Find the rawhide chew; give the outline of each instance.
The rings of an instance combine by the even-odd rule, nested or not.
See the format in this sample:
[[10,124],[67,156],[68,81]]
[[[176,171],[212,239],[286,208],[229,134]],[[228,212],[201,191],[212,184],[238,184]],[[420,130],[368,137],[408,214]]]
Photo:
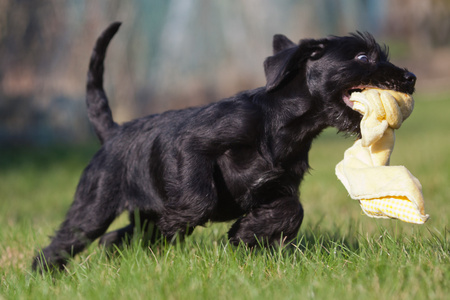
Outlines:
[[361,139],[357,140],[353,146],[346,150],[344,158],[336,167],[336,175],[346,188],[352,198],[359,201],[362,209],[367,216],[378,218],[393,218],[412,223],[422,224],[427,221],[429,216],[425,214],[421,183],[404,166],[389,166],[390,156],[394,146],[395,138],[394,129],[400,128],[401,124],[412,112],[414,105],[414,101],[411,95],[390,90],[372,88],[352,93],[349,100],[353,103],[353,109],[364,115],[361,122]]

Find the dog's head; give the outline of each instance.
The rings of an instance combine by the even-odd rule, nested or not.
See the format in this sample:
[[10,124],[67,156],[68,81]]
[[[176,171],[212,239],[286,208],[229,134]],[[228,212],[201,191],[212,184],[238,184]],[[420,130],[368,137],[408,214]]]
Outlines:
[[[313,101],[310,105],[320,109],[327,117],[329,125],[337,128],[342,131],[359,133],[360,114],[352,110],[352,104],[349,100],[350,94],[355,91],[359,91],[369,87],[374,87],[398,91],[410,94],[414,92],[416,76],[407,70],[396,66],[389,62],[387,47],[381,47],[369,33],[359,33],[341,37],[334,36],[323,39],[309,39],[301,40],[298,45],[282,35],[274,36],[273,47],[274,55],[267,58],[264,64],[267,82],[266,91],[270,93],[286,87],[298,86],[301,90],[301,101]],[[310,94],[305,98],[305,91]]]

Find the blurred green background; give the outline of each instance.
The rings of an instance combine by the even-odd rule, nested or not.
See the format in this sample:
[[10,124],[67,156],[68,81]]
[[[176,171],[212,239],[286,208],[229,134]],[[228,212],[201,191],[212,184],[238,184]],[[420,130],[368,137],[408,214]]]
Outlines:
[[87,142],[93,138],[86,116],[84,97],[87,66],[91,50],[97,36],[109,23],[118,20],[123,22],[123,26],[110,47],[106,64],[106,86],[115,119],[121,122],[140,116],[165,110],[212,102],[240,91],[265,85],[262,63],[271,53],[271,41],[274,34],[283,33],[295,41],[308,37],[319,38],[330,34],[343,35],[357,30],[372,32],[380,42],[389,45],[393,62],[414,72],[418,78],[417,90],[426,94],[448,90],[450,72],[450,0],[313,0],[279,0],[214,1],[208,0],[135,0],[131,1],[109,0],[71,1],[49,0],[0,0],[0,146],[16,145]]

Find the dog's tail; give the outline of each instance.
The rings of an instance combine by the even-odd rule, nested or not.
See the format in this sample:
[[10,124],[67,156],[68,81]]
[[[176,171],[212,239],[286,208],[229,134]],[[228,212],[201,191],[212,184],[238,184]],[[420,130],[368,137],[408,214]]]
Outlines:
[[99,37],[97,40],[91,56],[88,73],[87,84],[87,90],[86,101],[89,119],[99,139],[102,144],[113,134],[118,126],[113,120],[113,116],[108,103],[108,99],[104,90],[103,85],[104,61],[107,48],[111,40],[118,30],[121,24],[120,22],[115,22],[110,25]]

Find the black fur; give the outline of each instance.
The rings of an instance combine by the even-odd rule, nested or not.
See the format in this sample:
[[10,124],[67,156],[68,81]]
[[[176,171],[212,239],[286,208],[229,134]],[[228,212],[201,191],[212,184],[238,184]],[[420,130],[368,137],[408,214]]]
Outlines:
[[132,213],[130,226],[104,235],[99,242],[107,245],[120,243],[125,236],[132,236],[137,212],[141,223],[151,224],[168,239],[189,234],[197,226],[210,221],[225,221],[237,219],[228,234],[232,244],[245,243],[253,247],[260,241],[265,244],[277,243],[282,236],[289,240],[295,238],[303,218],[303,210],[299,200],[299,186],[308,168],[308,154],[313,140],[325,127],[334,126],[340,131],[359,134],[360,114],[352,110],[345,102],[351,90],[372,86],[414,93],[415,75],[390,63],[386,49],[380,47],[369,33],[315,40],[301,40],[298,45],[281,35],[274,36],[273,53],[264,63],[267,85],[206,106],[167,112],[134,120],[119,126],[114,122],[103,87],[103,62],[107,46],[121,23],[114,23],[99,37],[93,52],[88,73],[87,96],[88,115],[103,145],[83,172],[72,204],[64,221],[49,245],[34,259],[33,268],[62,268],[69,258],[82,250],[91,242],[103,235],[113,220],[126,209]]

